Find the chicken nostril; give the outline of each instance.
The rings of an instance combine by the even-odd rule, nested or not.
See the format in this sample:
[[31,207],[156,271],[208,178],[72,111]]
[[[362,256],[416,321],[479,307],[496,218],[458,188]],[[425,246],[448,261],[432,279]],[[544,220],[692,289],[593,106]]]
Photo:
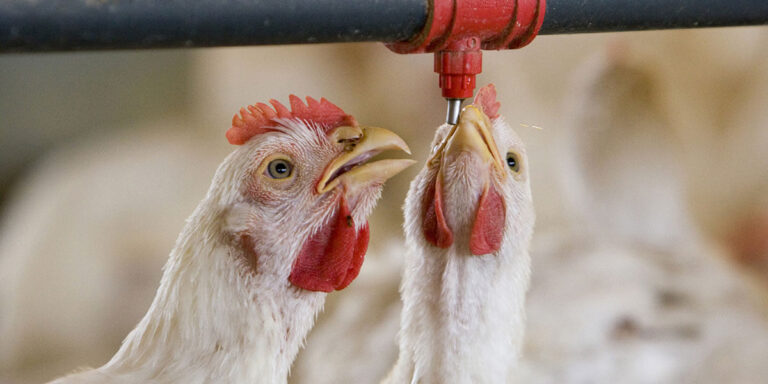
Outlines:
[[341,140],[338,142],[344,145],[343,151],[347,152],[352,152],[355,148],[358,142],[357,140],[353,141],[351,139],[347,139],[345,140]]
[[342,126],[337,128],[330,134],[330,138],[340,144],[344,144],[352,142],[356,143],[360,141],[363,136],[363,130],[359,127]]

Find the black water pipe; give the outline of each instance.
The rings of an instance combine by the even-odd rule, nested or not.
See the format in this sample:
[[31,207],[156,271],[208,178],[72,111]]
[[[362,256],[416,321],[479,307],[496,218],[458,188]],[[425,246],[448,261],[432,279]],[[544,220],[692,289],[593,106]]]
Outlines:
[[420,31],[427,17],[427,0],[36,0],[0,0],[0,51],[37,51],[229,46],[368,41],[392,42],[407,39]]
[[768,0],[547,0],[547,8],[543,24],[539,34],[557,34],[671,29],[758,25],[768,25]]
[[[428,0],[36,0],[0,0],[0,52],[166,48],[368,41],[391,42],[407,40],[423,29],[427,16]],[[553,34],[768,24],[768,0],[548,0],[546,14],[540,34]]]

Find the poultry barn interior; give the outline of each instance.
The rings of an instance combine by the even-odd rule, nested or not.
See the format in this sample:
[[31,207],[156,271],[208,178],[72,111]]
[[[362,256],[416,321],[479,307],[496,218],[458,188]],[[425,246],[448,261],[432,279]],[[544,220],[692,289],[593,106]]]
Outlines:
[[[536,221],[531,250],[532,267],[521,368],[525,383],[762,383],[768,375],[768,58],[768,31],[763,27],[732,28],[540,37],[524,50],[487,53],[478,85],[495,83],[502,113],[527,145]],[[82,366],[98,367],[109,359],[151,303],[171,248],[188,215],[204,196],[217,165],[233,149],[224,136],[234,114],[245,105],[270,99],[287,100],[290,94],[329,98],[361,121],[395,131],[408,143],[419,165],[427,159],[434,131],[444,121],[445,101],[436,94],[431,55],[395,55],[380,44],[355,43],[287,46],[0,56],[0,384],[47,382]],[[403,260],[403,202],[416,166],[388,181],[378,207],[370,218],[371,242],[360,277],[344,291],[332,293],[291,370],[290,383],[375,383],[385,376],[397,359],[401,303],[398,291]]]

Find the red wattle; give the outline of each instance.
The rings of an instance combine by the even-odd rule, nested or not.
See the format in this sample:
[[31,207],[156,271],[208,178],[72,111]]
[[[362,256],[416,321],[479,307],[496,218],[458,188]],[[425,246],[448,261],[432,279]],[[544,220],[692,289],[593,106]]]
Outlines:
[[357,234],[357,241],[354,248],[353,257],[351,261],[344,280],[335,290],[340,290],[346,288],[358,275],[362,266],[367,249],[369,240],[369,227],[367,221]]
[[500,249],[502,241],[506,215],[504,201],[492,184],[486,187],[478,202],[478,206],[470,237],[470,250],[473,255],[482,255],[495,252]]
[[359,232],[355,231],[355,224],[351,216],[346,200],[342,197],[339,206],[331,220],[308,239],[304,244],[292,268],[289,278],[290,283],[297,287],[313,291],[329,292],[342,289],[351,283],[359,272],[367,249],[369,234],[367,222]]
[[445,219],[442,197],[442,188],[439,173],[429,184],[422,200],[423,212],[422,229],[426,240],[431,244],[440,248],[449,248],[453,243],[453,234]]

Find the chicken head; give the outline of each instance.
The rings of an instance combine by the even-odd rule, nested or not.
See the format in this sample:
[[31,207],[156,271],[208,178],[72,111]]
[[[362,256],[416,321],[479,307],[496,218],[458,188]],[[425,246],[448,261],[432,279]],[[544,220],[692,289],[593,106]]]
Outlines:
[[[236,201],[227,214],[228,232],[244,252],[245,258],[256,273],[288,279],[293,286],[307,290],[328,292],[345,288],[359,273],[367,247],[369,232],[366,218],[374,207],[385,181],[414,162],[407,159],[368,161],[382,151],[398,149],[410,153],[406,143],[394,133],[386,129],[359,125],[356,120],[325,99],[318,101],[308,97],[305,105],[298,97],[291,95],[291,110],[272,99],[272,107],[265,104],[257,104],[242,110],[233,120],[233,125],[227,134],[228,140],[242,146],[232,154],[236,189]],[[276,248],[284,258],[261,258],[266,254],[274,255]]]

